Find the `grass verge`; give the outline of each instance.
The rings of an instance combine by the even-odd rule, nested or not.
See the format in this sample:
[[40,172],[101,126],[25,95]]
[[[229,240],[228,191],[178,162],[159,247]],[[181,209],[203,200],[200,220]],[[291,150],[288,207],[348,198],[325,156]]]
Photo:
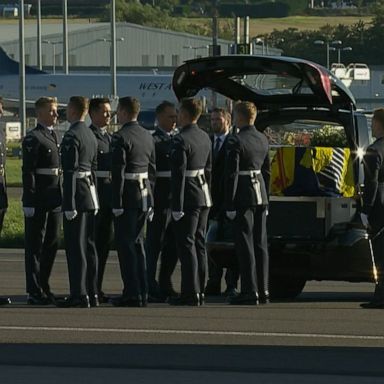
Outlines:
[[0,239],[0,246],[3,248],[24,248],[24,218],[20,199],[14,198],[9,198],[9,206],[5,216],[3,230]]
[[17,158],[8,157],[7,160],[6,164],[6,168],[7,186],[10,187],[21,187],[22,185],[22,171],[21,173],[22,160]]

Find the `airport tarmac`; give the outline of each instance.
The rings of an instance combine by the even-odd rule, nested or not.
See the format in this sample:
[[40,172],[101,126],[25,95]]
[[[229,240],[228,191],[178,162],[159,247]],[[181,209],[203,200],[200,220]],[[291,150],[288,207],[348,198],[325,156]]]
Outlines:
[[[155,381],[162,383],[199,383],[204,381],[226,383],[258,381],[262,383],[374,383],[382,382],[384,367],[380,363],[384,356],[384,310],[361,310],[358,304],[369,299],[374,284],[334,282],[309,282],[301,296],[293,302],[279,302],[257,307],[247,306],[235,307],[227,305],[224,298],[210,297],[205,307],[171,307],[167,304],[151,304],[146,308],[114,308],[107,304],[99,308],[85,309],[60,309],[52,306],[36,307],[25,306],[23,250],[0,250],[0,294],[12,296],[14,304],[0,308],[0,365],[1,383],[74,383],[81,382],[104,383],[109,380],[114,383],[126,382],[147,383]],[[66,294],[68,289],[65,255],[60,251],[54,268],[51,285],[56,294]],[[121,291],[121,282],[116,255],[113,251],[106,270],[105,292],[114,295]],[[179,267],[175,275],[175,286],[179,287]]]

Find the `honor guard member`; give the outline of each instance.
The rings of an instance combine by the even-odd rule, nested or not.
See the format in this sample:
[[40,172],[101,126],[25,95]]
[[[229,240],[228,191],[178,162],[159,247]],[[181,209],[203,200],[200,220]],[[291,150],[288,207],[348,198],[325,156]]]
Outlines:
[[138,100],[132,97],[124,97],[119,99],[117,111],[118,122],[123,125],[120,130],[112,136],[112,192],[113,212],[115,216],[115,238],[123,283],[123,294],[112,301],[113,305],[135,307],[146,306],[148,293],[146,264],[143,237],[144,225],[153,205],[152,192],[156,169],[155,158],[155,148],[152,136],[149,132],[138,124],[137,119],[140,109],[140,104]]
[[200,129],[197,122],[202,112],[202,102],[197,99],[183,99],[180,105],[178,117],[178,121],[181,128],[180,132],[173,140],[171,155],[171,171],[172,215],[174,223],[178,253],[181,263],[181,293],[180,297],[170,299],[170,305],[190,305],[195,306],[204,304],[204,291],[207,265],[206,243],[205,239],[209,208],[212,204],[209,189],[211,174],[211,141],[207,133]]
[[258,304],[259,300],[264,303],[269,302],[268,283],[268,271],[269,263],[266,225],[268,201],[268,192],[270,168],[268,151],[269,145],[266,136],[257,130],[254,125],[257,112],[256,106],[250,102],[240,102],[234,107],[235,125],[240,131],[236,134],[231,136],[228,141],[228,151],[226,175],[227,179],[226,203],[228,219],[234,220],[235,236],[235,247],[240,269],[241,285],[241,291],[239,295],[231,298],[230,304]]
[[[224,202],[225,178],[224,180],[227,141],[230,136],[231,120],[231,114],[222,108],[214,108],[211,113],[211,127],[214,133],[211,137],[212,145],[212,177],[211,184],[212,206],[209,213],[209,226],[208,237],[213,236],[216,241],[223,230],[223,226],[228,226],[228,221],[225,217],[225,206]],[[205,295],[221,295],[221,281],[223,273],[223,267],[218,265],[218,261],[212,251],[208,258],[208,274],[209,278],[205,290]],[[225,275],[226,286],[225,295],[229,297],[236,295],[236,291],[239,274],[236,268],[227,268]]]
[[22,170],[23,192],[22,200],[25,219],[25,260],[26,288],[28,295],[27,304],[36,305],[55,303],[55,298],[50,289],[49,280],[59,244],[61,217],[61,206],[62,202],[61,191],[61,177],[59,145],[54,127],[57,121],[57,99],[50,97],[41,97],[34,103],[37,117],[37,126],[27,134],[22,143]]
[[373,253],[378,275],[378,282],[375,287],[375,291],[371,302],[360,304],[364,308],[384,308],[384,212],[384,107],[374,111],[372,122],[372,136],[376,138],[376,141],[368,147],[363,159],[364,169],[364,185],[363,202],[361,218],[365,225],[369,224],[372,240]]
[[98,297],[100,302],[107,302],[108,298],[104,294],[102,290],[102,283],[108,255],[113,241],[113,225],[112,202],[111,167],[111,154],[110,150],[111,136],[106,129],[110,123],[111,117],[111,106],[108,98],[94,98],[90,100],[89,109],[89,113],[92,123],[90,127],[96,137],[98,144],[97,167],[96,175],[97,179],[97,189],[100,208],[96,217],[96,246],[98,261],[98,272],[97,285]]
[[[6,140],[4,131],[0,128],[0,237],[2,231],[4,218],[8,205],[7,193],[6,186],[5,167],[6,159]],[[0,305],[10,304],[12,301],[8,298],[4,298],[0,297]],[[0,96],[0,119],[3,114],[3,100]]]
[[[174,104],[164,100],[156,109],[156,119],[158,124],[153,134],[153,138],[155,143],[156,161],[156,180],[154,190],[154,213],[152,221],[148,223],[146,243],[148,280],[149,292],[149,301],[164,301],[166,297],[174,295],[171,278],[177,262],[177,251],[175,245],[174,233],[171,225],[171,215],[170,206],[171,192],[170,187],[171,181],[170,158],[170,153],[172,137],[176,131],[177,112]],[[159,285],[156,280],[156,273],[158,258],[161,253],[161,265],[159,279]]]
[[62,141],[61,154],[63,173],[63,188],[64,236],[69,275],[70,295],[63,301],[57,303],[59,307],[86,307],[99,305],[97,291],[97,259],[95,243],[95,215],[99,208],[95,183],[96,178],[95,173],[97,166],[97,141],[94,135],[84,121],[88,111],[88,99],[81,96],[72,96],[69,101],[67,108],[67,119],[71,124]]

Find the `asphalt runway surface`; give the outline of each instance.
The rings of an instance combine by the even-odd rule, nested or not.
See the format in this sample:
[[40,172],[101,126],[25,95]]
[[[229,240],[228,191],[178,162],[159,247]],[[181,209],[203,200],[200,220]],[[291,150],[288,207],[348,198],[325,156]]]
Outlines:
[[[374,284],[334,282],[309,282],[301,296],[293,302],[278,302],[263,306],[229,306],[222,297],[209,297],[205,307],[172,307],[167,304],[151,304],[146,308],[115,308],[107,304],[98,308],[84,309],[60,309],[52,306],[38,307],[25,305],[23,250],[0,250],[0,294],[12,296],[13,305],[0,308],[0,383],[54,383],[125,383],[129,382],[142,383],[233,383],[257,381],[263,383],[382,383],[384,375],[384,310],[360,310],[359,303],[369,300]],[[56,294],[66,294],[68,290],[67,273],[65,258],[61,250],[55,263],[51,285]],[[108,263],[104,289],[107,294],[118,295],[121,289],[121,280],[116,256],[113,252]],[[173,281],[178,289],[180,272],[178,267]]]

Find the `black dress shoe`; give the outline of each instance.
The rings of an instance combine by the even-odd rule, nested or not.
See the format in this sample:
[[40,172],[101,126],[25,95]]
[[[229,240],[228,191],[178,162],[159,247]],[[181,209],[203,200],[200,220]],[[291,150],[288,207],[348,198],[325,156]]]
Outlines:
[[270,303],[270,299],[269,295],[260,295],[259,300],[260,304],[268,304]]
[[44,292],[45,297],[46,297],[50,304],[56,305],[56,303],[57,297],[50,291],[46,291],[48,292]]
[[98,297],[99,303],[102,304],[109,303],[111,299],[110,297],[104,294],[105,293],[101,291],[100,293],[99,291]]
[[69,296],[66,298],[62,300],[57,300],[56,302],[56,306],[62,308],[90,308],[89,296],[85,295],[75,297],[77,296]]
[[149,294],[148,297],[147,302],[150,303],[164,303],[166,301],[166,297],[158,295],[153,295]]
[[259,303],[258,296],[254,293],[240,293],[240,294],[231,298],[229,302],[232,305],[258,305]]
[[93,295],[89,295],[89,301],[90,307],[99,307],[100,303],[99,304],[99,299],[97,294]]
[[224,295],[227,296],[225,297],[229,299],[233,297],[238,295],[239,294],[236,288],[231,288],[229,287],[225,290]]
[[384,309],[384,302],[376,301],[373,301],[369,302],[360,304],[361,307],[365,309]]
[[27,299],[27,304],[30,305],[47,305],[51,304],[51,302],[49,298],[44,294],[28,294]]
[[11,304],[11,300],[10,298],[6,298],[0,297],[0,305],[4,305]]
[[181,295],[178,297],[173,297],[169,298],[169,301],[168,301],[170,305],[179,306],[199,306],[200,304],[200,295],[198,294],[192,294],[190,295]]
[[199,305],[201,306],[205,304],[205,295],[206,294],[202,293],[197,294],[199,295]]
[[142,307],[143,305],[142,297],[141,296],[129,297],[123,295],[112,299],[112,305],[116,307]]
[[211,284],[209,280],[205,288],[204,293],[207,295],[217,296],[221,295],[221,289],[220,284],[212,283]]

